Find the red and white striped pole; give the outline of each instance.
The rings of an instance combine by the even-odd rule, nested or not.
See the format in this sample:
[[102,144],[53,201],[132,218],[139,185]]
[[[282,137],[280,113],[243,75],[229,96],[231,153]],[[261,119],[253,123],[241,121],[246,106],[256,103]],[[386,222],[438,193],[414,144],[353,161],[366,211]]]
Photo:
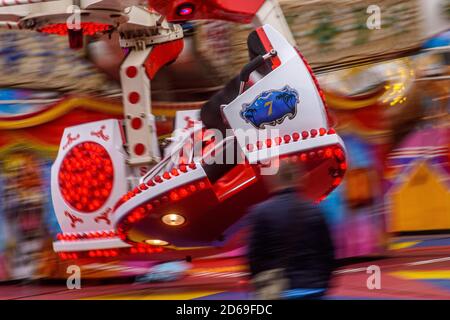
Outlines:
[[139,177],[148,171],[151,163],[157,163],[161,158],[156,132],[156,126],[154,117],[151,111],[151,103],[150,80],[145,69],[145,63],[149,57],[153,47],[148,47],[142,50],[131,50],[121,67],[121,79],[125,120],[125,126],[127,137],[127,142],[129,155],[128,162],[134,169],[134,177]]

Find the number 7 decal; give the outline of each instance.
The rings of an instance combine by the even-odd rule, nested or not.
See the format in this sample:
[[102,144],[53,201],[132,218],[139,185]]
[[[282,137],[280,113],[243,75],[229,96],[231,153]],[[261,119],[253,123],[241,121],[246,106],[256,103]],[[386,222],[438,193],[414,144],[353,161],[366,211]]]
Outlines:
[[267,101],[264,105],[265,107],[269,106],[268,114],[269,116],[271,115],[273,110],[272,111],[273,101]]

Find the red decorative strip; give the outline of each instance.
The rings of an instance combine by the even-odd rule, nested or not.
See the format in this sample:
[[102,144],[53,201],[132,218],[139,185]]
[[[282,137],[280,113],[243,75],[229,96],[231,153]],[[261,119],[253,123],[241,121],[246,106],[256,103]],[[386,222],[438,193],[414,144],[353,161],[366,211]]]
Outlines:
[[58,252],[59,257],[63,260],[79,259],[86,258],[116,258],[121,256],[132,255],[145,255],[159,253],[166,251],[164,248],[145,244],[137,244],[130,248],[122,248],[108,249],[94,250],[71,252]]
[[[264,30],[261,26],[260,28],[256,29],[257,34],[261,41],[261,42],[263,45],[266,52],[270,52],[273,48],[273,47]],[[281,65],[281,62],[278,56],[275,56],[270,58],[272,65],[272,71]]]
[[277,145],[283,144],[287,144],[291,142],[296,142],[300,139],[300,135],[304,141],[309,138],[314,138],[318,136],[318,135],[323,136],[326,134],[330,135],[331,134],[336,134],[336,131],[332,128],[328,129],[322,128],[317,129],[311,129],[310,132],[306,131],[302,131],[301,135],[297,132],[294,132],[290,135],[285,135],[282,137],[275,137],[272,142],[270,138],[265,141],[258,141],[254,144],[247,144],[246,148],[250,152],[256,150],[255,147],[260,150],[263,146],[265,144],[267,148],[272,148],[273,142]]
[[[81,22],[80,25],[82,31],[84,35],[94,35],[97,33],[105,32],[109,30],[112,26],[108,24],[99,23],[91,22]],[[68,28],[66,23],[58,23],[54,24],[50,24],[38,29],[38,31],[43,33],[54,34],[63,36],[68,34]]]
[[151,179],[145,183],[140,185],[120,198],[114,207],[114,212],[118,208],[124,203],[143,191],[147,190],[147,189],[156,185],[157,184],[161,183],[165,180],[169,180],[173,177],[179,176],[182,173],[188,172],[188,168],[194,171],[197,167],[195,163],[192,163],[188,165],[180,165],[179,168],[173,168],[172,170],[162,173],[162,175],[158,175]]

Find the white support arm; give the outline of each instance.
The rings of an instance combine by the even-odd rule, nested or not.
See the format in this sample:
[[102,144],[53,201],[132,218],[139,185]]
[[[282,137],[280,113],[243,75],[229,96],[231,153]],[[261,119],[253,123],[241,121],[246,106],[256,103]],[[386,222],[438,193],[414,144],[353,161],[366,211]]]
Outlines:
[[156,131],[155,119],[151,111],[150,79],[148,78],[144,65],[151,53],[152,47],[148,47],[142,50],[131,50],[122,65],[120,73],[121,79],[126,132],[129,155],[128,163],[133,166],[145,166],[160,161],[160,155]]

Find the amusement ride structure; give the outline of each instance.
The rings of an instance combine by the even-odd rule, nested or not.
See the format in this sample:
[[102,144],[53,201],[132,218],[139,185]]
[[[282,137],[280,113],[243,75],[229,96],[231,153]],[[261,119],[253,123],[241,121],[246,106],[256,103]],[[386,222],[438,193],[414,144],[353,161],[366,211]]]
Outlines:
[[[320,201],[341,183],[346,167],[345,146],[333,128],[325,103],[324,96],[310,67],[298,50],[277,2],[270,0],[235,1],[231,0],[150,0],[146,3],[134,0],[0,0],[0,26],[68,36],[71,48],[80,48],[83,44],[83,36],[119,32],[121,45],[128,53],[120,69],[123,101],[124,120],[109,120],[83,124],[65,129],[52,170],[51,183],[53,206],[62,231],[54,243],[54,249],[63,259],[82,258],[109,258],[133,256],[158,260],[209,255],[238,244],[239,223],[250,206],[268,197],[261,175],[273,173],[279,161],[291,162],[307,168],[306,195],[313,200]],[[159,145],[151,102],[151,82],[162,67],[176,60],[183,48],[183,22],[197,19],[217,19],[254,24],[256,29],[249,37],[250,60],[238,77],[238,88],[231,98],[207,110],[180,113],[183,126],[176,128],[170,144],[164,148]],[[227,157],[230,161],[216,161]]]

